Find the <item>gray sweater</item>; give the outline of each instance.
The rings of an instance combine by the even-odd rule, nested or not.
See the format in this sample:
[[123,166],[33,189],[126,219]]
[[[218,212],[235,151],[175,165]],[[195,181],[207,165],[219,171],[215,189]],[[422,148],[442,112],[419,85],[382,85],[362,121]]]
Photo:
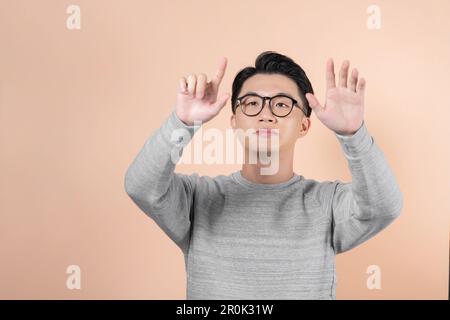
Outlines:
[[238,170],[227,176],[219,175],[214,177],[174,173],[176,162],[172,161],[172,152],[182,155],[183,149],[178,128],[187,130],[183,141],[185,146],[201,126],[187,126],[177,117],[174,108],[166,121],[148,139],[128,169],[125,176],[125,190],[138,207],[153,220],[181,250],[184,255],[187,277],[187,299],[335,299],[337,280],[335,264],[335,255],[349,250],[371,238],[391,223],[400,214],[403,203],[402,193],[383,153],[368,132],[365,122],[353,136],[344,136],[334,133],[340,143],[352,175],[352,183],[344,183],[339,180],[321,182],[296,174],[288,181],[275,184],[258,184],[245,179]]

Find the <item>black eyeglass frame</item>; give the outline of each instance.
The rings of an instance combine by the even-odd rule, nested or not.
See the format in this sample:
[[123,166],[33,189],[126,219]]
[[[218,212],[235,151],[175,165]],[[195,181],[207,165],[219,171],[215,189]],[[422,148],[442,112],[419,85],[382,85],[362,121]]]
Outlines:
[[[238,105],[234,106],[236,111],[237,108],[239,104],[241,110],[246,116],[253,117],[259,115],[262,111],[265,105],[265,101],[269,99],[269,108],[271,112],[274,116],[282,118],[288,116],[292,111],[295,106],[299,108],[304,114],[307,117],[306,113],[300,105],[299,105],[297,100],[289,96],[284,94],[280,94],[270,97],[266,96],[264,97],[254,93],[250,93],[242,96],[236,99]],[[271,101],[275,98],[280,96],[288,98],[292,100],[292,106],[290,110],[287,114],[283,116],[279,116],[274,113],[272,107]],[[261,98],[262,100],[262,106],[259,112],[253,115],[249,115],[245,113],[242,107],[243,105],[241,100],[249,96],[252,96]]]

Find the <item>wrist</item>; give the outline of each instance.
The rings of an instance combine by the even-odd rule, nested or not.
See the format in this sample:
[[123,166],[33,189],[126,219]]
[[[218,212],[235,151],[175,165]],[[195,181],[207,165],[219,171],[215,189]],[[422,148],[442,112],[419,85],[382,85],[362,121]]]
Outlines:
[[192,126],[195,124],[181,119],[180,118],[181,123],[182,121],[184,125],[185,124],[187,126]]
[[348,136],[336,133],[335,134],[339,141],[347,158],[351,159],[357,158],[363,155],[368,152],[371,147],[373,143],[373,138],[369,133],[366,126],[363,120],[361,127],[352,135],[348,135]]
[[177,119],[184,125],[190,127],[194,126],[194,123],[188,120],[184,119],[184,117],[179,115],[177,111],[175,110],[174,109],[174,113]]
[[346,131],[340,132],[336,131],[334,132],[338,135],[347,137],[352,136],[358,132],[358,130],[359,132],[364,123],[364,121],[362,121],[359,127],[358,128],[358,129],[350,131]]

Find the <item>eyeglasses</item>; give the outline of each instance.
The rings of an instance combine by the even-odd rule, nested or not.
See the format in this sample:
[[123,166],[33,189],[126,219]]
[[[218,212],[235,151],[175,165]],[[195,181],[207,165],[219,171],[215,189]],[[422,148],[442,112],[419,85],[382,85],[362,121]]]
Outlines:
[[239,105],[241,110],[245,115],[250,116],[257,116],[262,110],[264,106],[265,100],[269,100],[269,108],[273,115],[280,117],[285,117],[289,115],[292,111],[294,106],[297,106],[306,116],[306,112],[298,105],[298,101],[289,96],[282,94],[271,97],[263,97],[253,93],[252,93],[239,97],[237,100],[236,109]]

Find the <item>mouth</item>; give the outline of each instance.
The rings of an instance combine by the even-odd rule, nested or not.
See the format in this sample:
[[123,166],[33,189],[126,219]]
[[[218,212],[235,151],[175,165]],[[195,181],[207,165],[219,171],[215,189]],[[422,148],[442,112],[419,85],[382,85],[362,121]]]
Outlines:
[[256,130],[255,134],[259,136],[269,136],[276,135],[278,134],[277,129],[265,128],[261,128]]

